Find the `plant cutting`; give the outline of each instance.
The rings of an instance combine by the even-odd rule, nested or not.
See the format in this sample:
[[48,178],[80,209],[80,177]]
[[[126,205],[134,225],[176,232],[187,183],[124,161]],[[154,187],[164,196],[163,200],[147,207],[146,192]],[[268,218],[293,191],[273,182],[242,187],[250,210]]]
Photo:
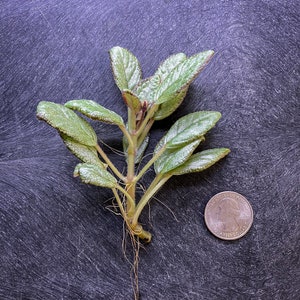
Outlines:
[[[204,141],[205,134],[216,125],[222,114],[216,111],[200,111],[191,113],[178,119],[156,145],[152,156],[138,172],[136,166],[141,160],[150,140],[150,129],[155,121],[164,119],[173,113],[182,102],[191,83],[208,63],[214,54],[212,50],[205,51],[189,57],[182,53],[174,54],[162,62],[153,76],[143,79],[141,69],[137,59],[129,50],[119,47],[114,47],[109,51],[114,78],[124,102],[128,109],[128,115],[126,121],[118,114],[91,100],[75,100],[67,101],[64,105],[45,101],[39,103],[37,109],[37,117],[56,129],[66,146],[81,162],[75,167],[74,176],[79,178],[85,183],[111,189],[128,231],[133,236],[147,242],[151,241],[152,235],[141,224],[139,220],[141,213],[150,200],[171,177],[189,173],[203,171],[214,164],[230,152],[229,148],[215,148],[194,153],[200,143]],[[123,149],[127,167],[126,173],[122,173],[111,160],[98,142],[96,133],[85,117],[117,126],[123,134]],[[154,166],[156,176],[138,200],[136,194],[137,185],[146,172]]]

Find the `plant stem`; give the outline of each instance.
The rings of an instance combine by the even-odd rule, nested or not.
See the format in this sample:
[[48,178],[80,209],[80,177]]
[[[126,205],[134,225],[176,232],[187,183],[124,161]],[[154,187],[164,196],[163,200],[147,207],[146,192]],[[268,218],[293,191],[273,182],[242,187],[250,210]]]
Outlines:
[[127,207],[127,214],[131,215],[132,214],[134,213],[135,203],[134,199],[131,196],[126,190],[119,185],[117,185],[116,188],[125,195],[128,203],[126,204],[130,203],[129,205],[131,209],[131,210]]
[[141,225],[137,224],[134,228],[132,227],[130,222],[128,216],[125,211],[121,200],[118,193],[117,189],[118,189],[126,195],[127,192],[119,186],[118,185],[116,190],[116,188],[112,188],[112,190],[116,199],[117,202],[123,218],[126,224],[128,229],[131,233],[133,235],[135,235],[149,242],[151,241],[151,237],[152,237],[151,233],[148,232],[144,230],[143,229]]
[[136,128],[136,117],[135,112],[133,112],[129,107],[128,109],[128,126],[129,132],[131,135],[135,132]]
[[135,165],[136,145],[136,136],[132,136],[133,145],[132,146],[130,145],[128,146],[127,159],[127,183],[126,181],[127,190],[133,199],[135,199],[135,183],[132,181],[134,181],[135,173]]
[[116,199],[120,210],[122,215],[125,222],[127,223],[127,218],[125,210],[124,210],[122,202],[116,189],[117,188],[112,188],[112,190]]
[[155,120],[152,117],[152,120],[151,118],[145,127],[143,131],[138,138],[137,147],[139,147],[141,145],[145,138],[148,134]]
[[130,134],[126,128],[124,127],[126,126],[119,126],[119,127],[123,133],[126,138],[127,138],[129,145],[133,146],[131,147],[135,146],[133,144],[132,138]]
[[153,159],[149,160],[147,164],[146,164],[135,178],[134,181],[137,182],[151,166],[163,153],[165,151],[165,147],[163,147],[151,158]]
[[134,212],[135,208],[135,194],[136,186],[135,188],[136,183],[134,182],[135,172],[135,160],[137,144],[137,138],[135,134],[136,126],[136,117],[134,112],[129,108],[128,109],[128,132],[130,136],[131,143],[129,143],[127,150],[127,169],[126,186],[126,190],[130,196],[131,199],[133,199],[133,204],[127,196],[127,204],[126,208],[127,210],[128,216],[132,216]]
[[158,108],[158,105],[157,104],[153,104],[147,113],[145,118],[140,126],[140,127],[137,132],[136,134],[139,138],[139,134],[140,136],[144,131],[144,129],[150,119],[151,119]]
[[[132,136],[124,126],[120,126],[120,128],[124,134],[128,141],[128,147],[127,151],[128,157],[128,168],[126,181],[127,183],[126,187],[128,191],[127,193],[127,191],[123,189],[122,193],[123,192],[127,198],[127,204],[126,209],[128,214],[131,215],[134,213],[135,205],[135,187],[134,185],[136,184],[131,182],[133,179],[135,175],[134,168],[135,163],[136,143],[136,138],[133,134]],[[129,107],[128,118],[133,118],[135,123],[135,115],[131,112]],[[131,121],[131,123],[128,125],[132,132],[132,127],[134,126]]]
[[133,227],[138,223],[138,219],[142,211],[145,206],[149,201],[154,194],[163,186],[172,175],[166,175],[164,176],[159,174],[156,177],[148,188],[147,190],[136,207],[135,212],[132,219],[131,223]]
[[140,224],[136,224],[135,226],[132,226],[132,223],[129,227],[132,233],[138,237],[146,241],[146,242],[150,242],[152,237],[152,234],[149,232],[144,230]]
[[99,145],[97,143],[96,148],[97,150],[100,155],[110,168],[115,174],[117,176],[124,182],[126,182],[126,178],[122,175],[110,160],[108,157]]

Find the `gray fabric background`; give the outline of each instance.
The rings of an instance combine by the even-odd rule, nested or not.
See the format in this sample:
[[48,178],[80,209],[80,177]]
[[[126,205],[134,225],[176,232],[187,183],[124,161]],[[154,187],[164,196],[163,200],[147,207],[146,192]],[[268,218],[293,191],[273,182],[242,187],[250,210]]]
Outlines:
[[[150,209],[140,219],[153,234],[153,242],[141,249],[139,270],[141,299],[299,299],[300,292],[299,173],[299,59],[300,1],[255,0],[251,1],[137,1],[69,1],[49,1],[1,0],[0,5],[0,100],[0,299],[132,299],[130,267],[122,252],[123,225],[121,218],[108,211],[112,195],[108,190],[85,185],[71,176],[77,161],[65,148],[55,130],[34,118],[38,101],[45,100],[61,103],[73,99],[92,99],[126,117],[126,110],[112,76],[107,51],[116,44],[129,49],[139,58],[146,78],[152,74],[160,62],[173,53],[184,52],[190,55],[208,49],[215,49],[216,56],[191,87],[183,104],[172,116],[155,124],[147,154],[151,152],[162,135],[180,116],[198,110],[219,110],[223,116],[217,127],[210,132],[202,148],[219,147],[230,147],[232,151],[228,157],[206,172],[172,178],[156,196],[162,203],[152,200]],[[255,215],[254,224],[246,236],[234,242],[221,241],[208,232],[203,219],[205,205],[214,194],[226,190],[233,190],[242,194],[251,202]],[[92,123],[100,139],[117,149],[121,149],[120,132],[113,126]],[[120,168],[124,167],[123,159],[107,149],[110,156]],[[146,187],[154,175],[152,170],[142,180]]]

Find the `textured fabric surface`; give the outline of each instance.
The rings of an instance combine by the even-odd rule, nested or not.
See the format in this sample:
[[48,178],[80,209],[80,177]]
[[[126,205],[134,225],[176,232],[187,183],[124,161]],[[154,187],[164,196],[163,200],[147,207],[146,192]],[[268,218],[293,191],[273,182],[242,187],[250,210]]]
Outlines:
[[[202,149],[224,146],[232,149],[231,155],[205,172],[172,178],[157,195],[158,201],[153,201],[140,220],[153,234],[153,242],[140,250],[139,279],[141,299],[298,299],[300,294],[299,165],[299,89],[300,53],[299,49],[300,15],[300,1],[255,0],[251,1],[143,1],[139,0],[123,1],[61,1],[57,0],[47,1],[2,0],[0,4],[0,100],[0,299],[132,299],[131,267],[124,256],[122,248],[123,226],[121,218],[110,212],[112,193],[108,190],[85,185],[71,176],[77,161],[66,149],[55,130],[35,118],[37,102],[44,100],[60,103],[73,99],[92,99],[126,117],[126,110],[112,76],[108,54],[110,48],[117,45],[130,49],[140,60],[145,77],[150,76],[161,61],[173,53],[184,52],[189,55],[208,49],[214,49],[216,53],[212,61],[191,87],[183,104],[173,115],[154,126],[147,154],[151,152],[162,134],[182,115],[199,110],[219,110],[224,117],[208,135]],[[203,217],[205,205],[213,195],[224,190],[232,190],[243,194],[252,204],[254,212],[254,223],[248,234],[240,240],[228,242],[217,239],[206,228]],[[100,139],[116,149],[121,149],[120,133],[115,127],[94,122],[93,125]],[[122,169],[124,165],[122,157],[107,149],[111,158]],[[154,174],[152,170],[141,180],[144,186],[148,185]],[[127,253],[130,259],[130,244]]]

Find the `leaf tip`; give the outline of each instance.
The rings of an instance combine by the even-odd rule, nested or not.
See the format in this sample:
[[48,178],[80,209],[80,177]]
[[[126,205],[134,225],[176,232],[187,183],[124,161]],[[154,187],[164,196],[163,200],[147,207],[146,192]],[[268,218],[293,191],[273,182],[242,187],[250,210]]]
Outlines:
[[212,56],[215,54],[215,51],[211,49],[212,50],[208,50],[209,55]]
[[72,103],[74,103],[72,101],[74,100],[69,100],[71,101],[67,101],[64,105],[65,107],[70,108],[72,107]]
[[218,151],[219,149],[219,154],[220,152],[219,156],[220,158],[218,159],[221,159],[227,156],[231,151],[229,148],[217,148]]
[[45,113],[44,108],[45,110],[45,104],[48,102],[44,101],[40,101],[37,106],[36,113],[37,118],[40,119],[44,119]]
[[77,164],[75,168],[73,173],[73,177],[77,177],[80,176],[80,167],[82,166],[81,162],[80,164]]
[[206,63],[208,63],[214,55],[215,53],[215,51],[211,49],[212,50],[209,50],[205,51],[206,55]]
[[228,155],[231,151],[229,148],[224,148],[224,156]]
[[122,48],[121,46],[116,46],[112,47],[109,51],[110,52],[114,52],[112,51],[118,50]]
[[210,115],[214,120],[215,124],[220,120],[222,116],[221,112],[217,111],[209,111]]

